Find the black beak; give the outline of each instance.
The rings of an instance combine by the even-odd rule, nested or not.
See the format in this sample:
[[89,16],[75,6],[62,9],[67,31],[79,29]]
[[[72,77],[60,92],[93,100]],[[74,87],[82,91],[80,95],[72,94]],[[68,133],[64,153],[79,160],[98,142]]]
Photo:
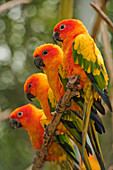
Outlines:
[[38,56],[37,55],[34,59],[34,63],[36,66],[36,67],[40,69],[40,67],[45,67],[45,64],[44,64],[42,59]]
[[10,120],[10,126],[13,130],[14,129],[22,127],[22,124],[17,120],[13,118],[11,119]]
[[57,44],[57,41],[63,42],[63,39],[62,41],[59,34],[56,30],[54,33],[53,31],[53,39],[56,44]]
[[32,98],[35,98],[35,96],[30,93],[27,93],[26,95],[28,100],[32,102]]

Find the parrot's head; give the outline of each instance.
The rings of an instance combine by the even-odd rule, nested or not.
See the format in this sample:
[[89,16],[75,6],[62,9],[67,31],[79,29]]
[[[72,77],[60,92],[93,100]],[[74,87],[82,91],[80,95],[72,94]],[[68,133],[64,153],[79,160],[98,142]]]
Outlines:
[[10,124],[11,128],[16,129],[14,128],[19,128],[21,127],[27,130],[27,131],[31,131],[32,129],[35,125],[36,122],[36,124],[37,128],[40,121],[41,116],[42,118],[42,110],[37,108],[33,105],[32,104],[28,104],[26,105],[25,105],[14,110],[11,114],[9,118],[10,118]]
[[54,28],[53,33],[53,39],[55,42],[56,44],[58,40],[59,41],[63,43],[66,39],[68,42],[68,39],[72,39],[73,40],[77,35],[87,32],[86,28],[85,27],[82,23],[81,21],[74,19],[65,19],[61,21],[57,24],[56,25]]
[[48,83],[46,74],[42,73],[37,73],[32,75],[26,80],[26,81],[24,85],[24,92],[25,92],[28,99],[28,100],[32,101],[32,98],[36,98],[35,97],[39,100],[41,96],[46,90],[47,92],[49,88],[49,84]]
[[37,68],[43,67],[42,68],[44,69],[42,70],[52,69],[53,66],[55,70],[56,67],[56,70],[58,66],[59,68],[59,63],[60,65],[63,59],[63,53],[61,49],[58,45],[52,44],[45,44],[43,45],[42,45],[36,48],[36,49],[33,54],[34,60],[34,62]]

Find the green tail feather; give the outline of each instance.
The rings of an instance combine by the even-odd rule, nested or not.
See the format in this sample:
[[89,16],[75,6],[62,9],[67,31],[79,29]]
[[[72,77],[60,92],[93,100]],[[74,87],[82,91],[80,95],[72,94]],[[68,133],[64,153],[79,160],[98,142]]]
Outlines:
[[80,168],[79,162],[76,157],[75,155],[75,151],[73,146],[70,140],[69,141],[69,136],[66,134],[62,134],[54,136],[56,137],[56,141],[55,142],[59,144],[64,150],[74,161],[78,169],[79,168]]
[[91,106],[93,102],[92,100],[89,100],[87,104],[85,102],[85,109],[83,109],[84,111],[83,120],[84,118],[83,126],[82,139],[82,161],[84,157],[84,152],[86,140],[87,133],[89,120],[90,116]]
[[105,167],[103,158],[100,146],[96,132],[94,125],[91,121],[90,119],[90,122],[88,123],[90,123],[88,131],[88,134],[90,138],[91,143],[95,152],[95,154],[99,163],[102,170],[105,170]]

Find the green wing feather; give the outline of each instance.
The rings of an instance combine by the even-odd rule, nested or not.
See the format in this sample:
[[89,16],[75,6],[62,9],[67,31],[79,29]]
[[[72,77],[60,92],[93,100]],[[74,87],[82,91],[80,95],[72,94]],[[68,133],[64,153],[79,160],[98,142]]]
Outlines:
[[59,78],[61,82],[62,86],[63,85],[65,92],[67,90],[66,86],[68,81],[67,75],[65,70],[63,70],[63,68],[62,63],[59,68]]
[[66,134],[61,134],[59,135],[55,135],[56,139],[55,142],[59,144],[64,150],[71,158],[72,159],[73,159],[76,164],[77,168],[80,168],[79,162],[75,155],[75,150],[70,140],[68,135]]
[[[73,44],[73,52],[74,62],[82,67],[84,71],[88,73],[92,73],[98,86],[98,88],[103,89],[105,89],[108,83],[108,76],[105,68],[103,59],[100,52],[96,46],[96,45],[91,37],[88,35],[80,34],[82,35],[77,36]],[[100,83],[101,80],[101,85]]]
[[85,72],[93,86],[98,93],[102,98],[107,105],[110,110],[112,111],[112,109],[108,94],[103,90],[106,89],[108,84],[108,76],[105,67],[103,59],[101,54],[99,50],[96,46],[96,45],[93,40],[89,35],[81,34],[76,37],[73,44],[73,56],[75,64],[79,64],[80,66]]

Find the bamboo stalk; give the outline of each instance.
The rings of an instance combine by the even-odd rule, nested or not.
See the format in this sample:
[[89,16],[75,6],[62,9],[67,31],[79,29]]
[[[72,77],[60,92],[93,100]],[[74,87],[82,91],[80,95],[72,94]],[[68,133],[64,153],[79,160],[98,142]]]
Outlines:
[[73,12],[74,6],[73,8],[74,4],[74,0],[61,0],[59,6],[59,18],[60,20],[73,18]]

